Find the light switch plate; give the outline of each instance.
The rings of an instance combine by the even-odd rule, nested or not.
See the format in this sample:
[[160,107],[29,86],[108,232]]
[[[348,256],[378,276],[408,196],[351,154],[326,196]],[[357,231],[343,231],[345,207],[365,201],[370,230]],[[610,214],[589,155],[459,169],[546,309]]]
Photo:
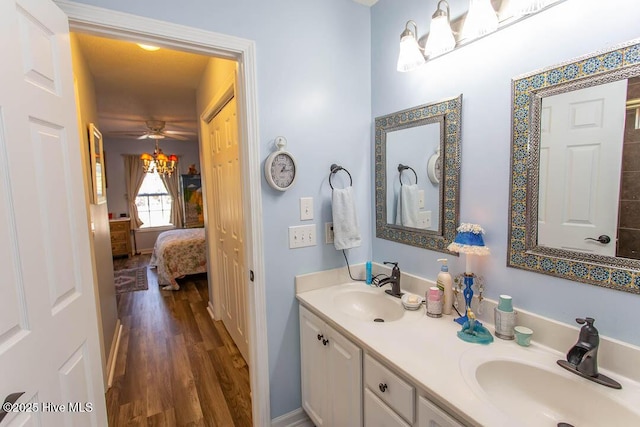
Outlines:
[[316,246],[316,224],[309,224],[311,225],[290,226],[288,230],[289,234],[289,249],[298,248],[312,246]]
[[425,207],[425,191],[423,190],[419,190],[418,193],[418,208],[420,209],[424,209]]
[[418,214],[418,228],[421,229],[427,229],[431,227],[431,211],[420,211]]
[[301,197],[300,200],[300,220],[313,220],[313,197]]

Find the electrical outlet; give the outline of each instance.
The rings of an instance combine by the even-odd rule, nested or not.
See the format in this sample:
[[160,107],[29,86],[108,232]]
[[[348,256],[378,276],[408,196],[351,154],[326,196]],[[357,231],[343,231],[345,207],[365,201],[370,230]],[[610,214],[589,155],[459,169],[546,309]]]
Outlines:
[[325,243],[328,244],[333,244],[334,242],[334,238],[333,223],[329,222],[325,224]]
[[425,207],[425,191],[423,190],[419,190],[418,193],[418,208],[420,209],[424,209]]
[[313,197],[301,197],[300,200],[300,220],[313,220]]
[[288,230],[289,234],[289,248],[298,248],[312,246],[316,245],[316,224],[309,224],[311,225],[290,226]]

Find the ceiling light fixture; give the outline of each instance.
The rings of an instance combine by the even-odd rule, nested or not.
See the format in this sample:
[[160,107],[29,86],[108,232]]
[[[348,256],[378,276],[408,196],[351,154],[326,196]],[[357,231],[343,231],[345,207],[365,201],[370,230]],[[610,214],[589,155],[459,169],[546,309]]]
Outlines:
[[161,48],[151,45],[137,43],[138,46],[143,49],[151,52],[159,50]]
[[166,175],[171,176],[175,171],[178,161],[178,157],[174,154],[168,155],[170,156],[165,155],[159,147],[159,139],[163,139],[164,135],[149,135],[149,138],[155,139],[155,148],[153,154],[143,153],[140,157],[141,162],[142,160],[144,173],[152,173],[156,172],[160,175]]
[[[425,59],[417,40],[417,24],[411,20],[406,23],[405,30],[401,33],[400,50],[397,65],[397,70],[401,72],[406,72],[414,70],[425,63]],[[410,25],[413,25],[415,33],[410,30]]]
[[[456,42],[451,29],[450,22],[450,11],[448,2],[445,0],[440,0],[438,3],[436,12],[432,15],[432,19],[430,28],[430,32],[427,39],[425,47],[425,55],[432,57],[448,52],[454,49]],[[446,11],[440,8],[443,3],[446,8]]]

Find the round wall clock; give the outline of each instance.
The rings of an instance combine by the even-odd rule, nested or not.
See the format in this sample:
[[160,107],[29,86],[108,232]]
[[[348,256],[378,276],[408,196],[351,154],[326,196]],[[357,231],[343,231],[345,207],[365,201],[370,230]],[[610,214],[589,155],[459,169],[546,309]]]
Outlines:
[[442,159],[440,155],[440,148],[438,151],[429,158],[427,166],[427,171],[429,179],[434,185],[438,185],[440,181],[440,177],[442,173]]
[[275,143],[278,148],[278,150],[270,154],[265,161],[265,177],[268,184],[273,188],[279,191],[285,191],[291,187],[295,182],[297,174],[297,169],[295,160],[292,154],[284,150],[287,143],[284,137],[280,136],[275,139]]

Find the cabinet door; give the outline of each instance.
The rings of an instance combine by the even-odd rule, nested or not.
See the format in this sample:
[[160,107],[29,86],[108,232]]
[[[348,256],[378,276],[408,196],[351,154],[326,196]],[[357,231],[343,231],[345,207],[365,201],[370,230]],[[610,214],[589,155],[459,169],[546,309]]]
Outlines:
[[323,332],[326,324],[303,307],[299,305],[300,315],[301,366],[302,407],[317,427],[328,426],[327,418],[329,401],[328,400],[328,384],[330,376],[327,367],[329,348],[329,337]]
[[364,427],[411,427],[407,423],[372,392],[368,388],[364,388]]
[[418,427],[462,427],[462,424],[459,423],[443,411],[425,398],[419,395],[418,402]]
[[362,426],[362,360],[361,351],[358,347],[331,328],[327,327],[330,335],[329,350],[328,372],[330,376],[328,394],[330,401],[330,417],[332,426]]

